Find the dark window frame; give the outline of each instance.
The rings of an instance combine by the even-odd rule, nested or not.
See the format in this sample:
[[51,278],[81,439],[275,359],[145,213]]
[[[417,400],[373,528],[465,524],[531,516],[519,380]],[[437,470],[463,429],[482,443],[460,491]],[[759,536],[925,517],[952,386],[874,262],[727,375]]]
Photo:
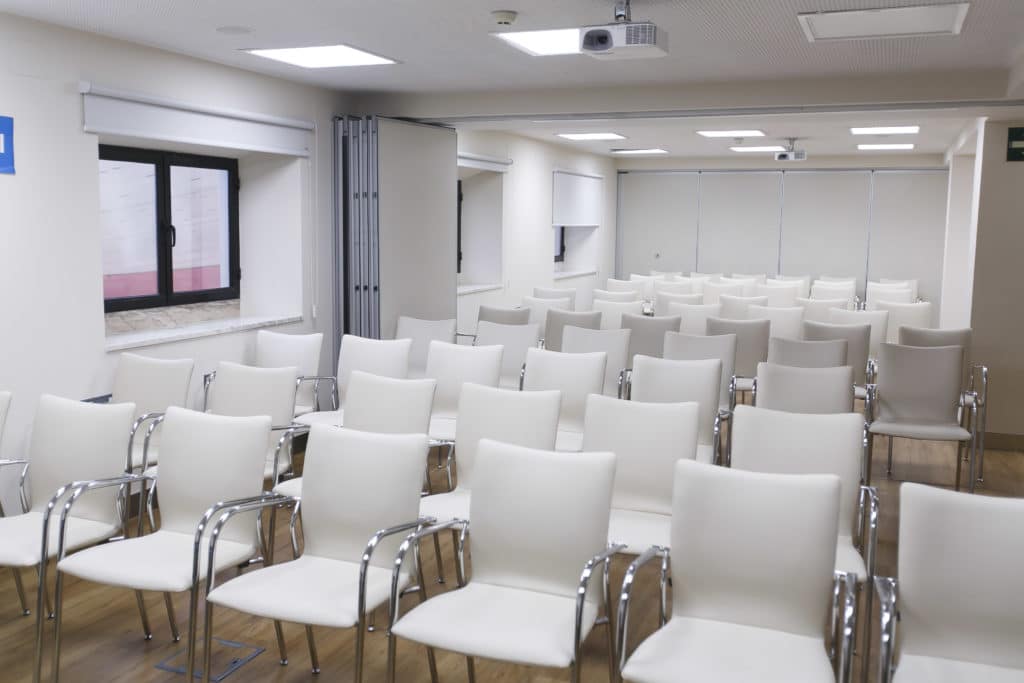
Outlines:
[[463,201],[464,197],[463,192],[463,182],[460,178],[457,182],[457,274],[461,274],[461,268],[463,259],[462,242],[462,217]]
[[[239,196],[240,184],[237,159],[109,145],[99,145],[99,160],[118,161],[151,164],[155,167],[156,175],[155,191],[157,224],[154,228],[157,234],[157,275],[158,293],[153,295],[104,299],[104,312],[112,312],[233,299],[239,298],[241,272],[239,262]],[[171,201],[170,166],[203,168],[227,171],[228,175],[229,287],[174,293],[172,255],[174,227],[171,221]]]
[[555,226],[555,229],[559,231],[559,237],[560,251],[554,255],[554,263],[563,263],[565,260],[566,251],[565,232],[565,226]]

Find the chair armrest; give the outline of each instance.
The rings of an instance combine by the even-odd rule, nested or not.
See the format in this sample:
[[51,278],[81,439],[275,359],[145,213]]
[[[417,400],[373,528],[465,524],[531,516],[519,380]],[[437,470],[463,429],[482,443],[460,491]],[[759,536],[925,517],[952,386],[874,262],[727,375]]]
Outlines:
[[632,368],[626,368],[621,370],[620,371],[618,381],[618,398],[623,399],[629,399],[631,394],[631,390]]
[[878,523],[880,511],[879,496],[876,486],[861,486],[859,490],[859,500],[857,518],[857,530],[860,549],[863,554],[867,573],[866,580],[872,581],[875,574]]
[[734,373],[731,377],[729,385],[729,407],[730,413],[735,411],[736,403],[737,377]]
[[[211,529],[208,550],[208,558],[206,584],[206,592],[207,596],[213,590],[215,578],[215,566],[214,561],[217,542],[224,527],[231,518],[240,513],[261,510],[265,508],[298,503],[298,498],[276,494],[270,495],[265,495],[236,501],[225,510]],[[197,577],[199,569],[198,562],[202,535],[200,535],[198,545],[194,548],[193,567],[193,577]],[[272,538],[269,543],[274,543]]]
[[878,363],[876,358],[869,358],[867,362],[866,371],[866,380],[868,384],[875,384],[877,379],[878,369]]
[[360,560],[359,588],[357,602],[358,610],[357,615],[363,615],[366,611],[366,581],[369,569],[369,565],[374,552],[381,541],[385,538],[413,529],[417,532],[421,530],[426,526],[434,524],[437,519],[430,517],[421,517],[416,520],[403,523],[377,531],[368,541]]
[[[149,481],[153,478],[142,474],[125,474],[117,477],[75,482],[67,490],[69,495],[62,508],[59,520],[58,550],[56,558],[58,562],[64,558],[66,529],[66,524],[72,507],[84,493],[94,490],[116,486],[122,487],[133,483]],[[49,504],[44,514],[44,525],[48,524],[51,508]],[[58,502],[61,496],[55,494],[50,503]],[[122,515],[122,528],[126,525],[127,520],[123,517],[126,511]],[[47,546],[44,545],[42,558],[46,557]],[[44,539],[47,534],[44,526]]]
[[854,644],[856,632],[856,597],[857,575],[852,573],[836,574],[834,581],[841,586],[843,597],[843,603],[839,615],[840,623],[838,624],[840,637],[838,664],[836,671],[836,683],[850,683],[854,653]]
[[[608,588],[609,576],[609,568],[608,564],[612,556],[626,549],[626,544],[614,544],[608,546],[605,550],[588,560],[583,567],[577,589],[575,612],[574,645],[574,659],[578,667],[582,660],[582,649],[583,615],[585,607],[587,594],[594,569],[599,565],[603,565],[603,591],[606,608],[609,619],[611,614],[610,597]],[[607,628],[612,628],[611,622]]]
[[296,389],[303,383],[308,382],[313,382],[314,408],[315,412],[320,410],[319,401],[319,390],[321,382],[328,382],[331,386],[331,394],[332,410],[337,410],[338,406],[338,397],[337,395],[338,381],[336,376],[299,376],[296,382]]
[[465,585],[464,546],[465,540],[469,527],[469,521],[454,519],[442,523],[420,528],[407,536],[400,545],[395,558],[392,571],[391,591],[389,601],[388,636],[399,617],[399,601],[400,597],[399,586],[402,568],[409,550],[418,544],[421,539],[449,529],[457,529],[461,531],[457,550],[458,560],[456,565],[457,583],[460,588]]
[[24,459],[0,459],[0,467],[18,465],[27,465],[28,461]]
[[308,433],[311,426],[299,424],[291,424],[293,425],[278,427],[272,427],[272,431],[282,431],[274,451],[273,468],[271,477],[275,487],[279,483],[278,464],[279,466],[281,452],[287,442],[290,445],[296,435]]
[[525,382],[526,367],[526,363],[524,362],[521,367],[519,375],[519,380],[518,387],[519,391],[523,391]]
[[638,571],[641,567],[655,558],[661,558],[661,602],[660,627],[666,623],[666,594],[668,565],[670,556],[668,547],[652,546],[639,555],[629,566],[624,576],[619,600],[616,649],[617,651],[620,671],[625,665],[628,658],[627,645],[629,613],[632,588]]
[[874,422],[878,398],[878,387],[876,383],[870,382],[865,387],[865,418],[866,422],[869,426]]
[[81,402],[88,403],[93,403],[104,404],[109,403],[112,399],[112,393],[105,394],[82,399]]
[[[983,364],[973,364],[971,367],[969,390],[975,393],[976,399],[982,407],[987,403],[989,368]],[[976,389],[976,377],[980,375],[980,390]]]
[[874,589],[879,601],[879,638],[878,657],[879,665],[877,683],[890,683],[895,669],[895,660],[896,630],[898,619],[897,603],[898,595],[898,585],[896,579],[889,577],[874,577]]
[[203,375],[203,405],[202,412],[206,412],[208,408],[208,399],[210,387],[215,380],[217,375],[216,371],[212,371]]
[[129,441],[128,454],[125,472],[132,472],[132,454],[135,438],[138,431],[146,422],[152,422],[146,431],[143,444],[143,455],[141,467],[143,473],[148,467],[148,451],[152,435],[165,418],[165,412],[151,412],[142,415],[135,420],[131,428]]
[[757,401],[757,388],[758,382],[756,376],[751,379],[751,405],[756,407]]

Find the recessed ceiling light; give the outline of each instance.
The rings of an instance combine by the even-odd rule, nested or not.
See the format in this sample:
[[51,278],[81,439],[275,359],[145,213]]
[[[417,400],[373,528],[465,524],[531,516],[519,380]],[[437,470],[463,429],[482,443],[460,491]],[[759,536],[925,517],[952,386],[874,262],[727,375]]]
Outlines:
[[596,133],[568,133],[556,134],[562,138],[574,141],[596,141],[619,140],[625,139],[625,137],[616,133],[600,132]]
[[863,151],[886,151],[909,150],[913,150],[916,146],[911,143],[883,143],[881,144],[858,144],[857,149]]
[[659,148],[650,148],[646,149],[612,149],[611,152],[617,155],[653,155],[668,154],[667,150]]
[[766,134],[760,130],[704,130],[702,131],[697,131],[697,134],[709,138],[733,138],[762,137]]
[[225,35],[230,35],[234,36],[247,35],[252,33],[252,29],[248,27],[244,26],[227,25],[218,27],[214,30],[219,33]]
[[563,29],[508,32],[500,32],[492,34],[516,48],[533,56],[546,56],[576,54],[580,53],[580,32],[578,28]]
[[253,49],[243,50],[254,55],[306,68],[325,68],[395,64],[394,60],[376,55],[345,45],[332,45],[295,48],[269,49]]
[[933,4],[902,7],[799,13],[798,20],[808,41],[853,40],[926,36],[959,35],[969,7],[968,1],[950,4]]
[[775,152],[782,152],[786,151],[786,147],[779,145],[770,145],[766,146],[734,146],[730,147],[730,150],[735,152],[750,153],[755,153],[760,152],[764,153]]
[[916,125],[908,126],[889,126],[867,127],[851,127],[850,132],[854,135],[888,135],[911,134],[917,134],[920,130],[920,126]]

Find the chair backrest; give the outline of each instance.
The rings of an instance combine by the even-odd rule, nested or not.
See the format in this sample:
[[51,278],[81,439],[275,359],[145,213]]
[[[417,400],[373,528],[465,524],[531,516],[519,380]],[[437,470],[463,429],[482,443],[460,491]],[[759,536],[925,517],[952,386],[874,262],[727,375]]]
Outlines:
[[583,442],[583,452],[608,451],[616,454],[616,472],[612,500],[613,508],[670,515],[672,510],[672,486],[675,464],[680,459],[694,460],[696,456],[698,431],[699,407],[697,403],[652,403],[620,400],[604,396],[590,395],[587,402]]
[[632,292],[639,298],[643,297],[647,287],[647,282],[640,280],[621,280],[613,278],[607,278],[606,290],[612,292]]
[[627,329],[596,330],[573,326],[568,326],[563,330],[562,351],[568,353],[606,352],[606,365],[603,389],[604,395],[617,396],[620,372],[628,367],[629,361],[628,353],[631,330]]
[[[198,522],[207,509],[216,502],[253,497],[262,493],[267,444],[270,439],[271,419],[264,415],[241,417],[208,414],[173,407],[168,410],[162,426],[159,473],[160,528],[193,537]],[[222,538],[248,544],[255,549],[255,512],[235,516],[223,529]]]
[[[278,333],[267,330],[258,330],[256,337],[256,347],[255,366],[267,368],[286,367],[296,367],[300,376],[310,376],[319,375],[320,357],[323,338],[323,333],[301,334],[290,334]],[[305,382],[298,387],[296,403],[311,409],[314,404],[313,383]],[[173,405],[184,405],[182,402]]]
[[965,388],[972,370],[970,364],[971,360],[972,328],[936,329],[903,325],[898,328],[898,343],[902,345],[923,347],[940,346],[961,346],[964,350],[964,376],[963,385]]
[[914,292],[906,284],[887,284],[869,281],[866,285],[865,300],[867,308],[871,308],[878,303],[884,301],[900,303],[913,303],[916,299]]
[[912,301],[916,301],[919,293],[919,281],[916,279],[898,279],[880,278],[879,283],[883,285],[895,285],[904,287],[910,289],[912,293]]
[[527,352],[525,372],[523,379],[523,391],[556,390],[561,391],[561,404],[559,422],[560,429],[582,433],[587,395],[603,393],[606,369],[607,356],[604,352],[578,353],[557,352],[534,348]]
[[886,341],[887,337],[888,321],[889,313],[884,310],[851,310],[831,309],[829,322],[840,324],[859,324],[868,323],[871,327],[869,346],[869,357],[877,358],[880,344]]
[[661,271],[651,269],[650,275],[664,280],[665,281],[674,281],[680,279],[685,279],[682,271]]
[[863,385],[866,380],[866,370],[870,347],[871,325],[865,321],[852,324],[840,324],[824,322],[804,321],[803,328],[803,336],[806,341],[816,341],[845,340],[847,344],[846,357],[846,365],[853,367],[854,381],[857,385]]
[[501,307],[486,305],[480,305],[478,313],[478,323],[484,321],[505,324],[526,324],[530,322],[531,311],[527,308],[515,308]]
[[435,340],[455,344],[457,319],[433,320],[426,320],[403,316],[398,317],[395,339],[410,339],[411,343],[408,366],[410,371],[406,374],[421,375],[425,371],[427,355],[430,343]]
[[757,369],[757,386],[756,405],[767,409],[797,413],[823,414],[853,412],[854,406],[853,371],[849,366],[814,368],[795,367],[761,362]]
[[748,273],[733,273],[729,276],[735,280],[753,280],[757,284],[764,284],[767,280],[767,273],[758,273],[754,274]]
[[768,350],[768,343],[770,336],[770,320],[726,320],[712,317],[707,320],[706,335],[712,335],[735,334],[737,339],[736,348],[735,375],[743,377],[753,377],[756,372],[758,363],[766,361]]
[[753,304],[747,307],[747,319],[754,320],[768,320],[770,324],[769,336],[786,339],[800,339],[802,335],[802,325],[804,309],[800,306],[786,307],[775,307]]
[[576,310],[577,288],[554,288],[534,287],[533,292],[533,296],[537,298],[550,299],[557,299],[568,298],[570,302],[569,311]]
[[850,535],[854,533],[859,502],[864,422],[862,415],[853,413],[827,414],[803,414],[776,411],[748,406],[737,406],[734,417],[734,427],[730,465],[735,469],[781,474],[833,474],[839,478],[841,485],[839,508],[839,535]]
[[412,338],[402,338],[394,340],[380,340],[351,335],[343,335],[341,342],[339,354],[337,376],[339,401],[341,406],[345,405],[348,382],[351,373],[356,370],[387,377],[404,378],[408,376],[413,342]]
[[549,309],[547,314],[544,339],[546,348],[555,351],[562,351],[564,328],[570,326],[595,330],[600,329],[601,317],[600,311],[568,311],[556,309]]
[[681,321],[681,315],[667,316],[648,316],[632,314],[623,314],[621,321],[622,328],[631,330],[629,353],[630,366],[632,360],[638,353],[654,357],[661,357],[663,353],[665,335],[669,332],[679,332]]
[[742,291],[739,295],[746,297],[754,295],[756,287],[759,283],[758,279],[751,277],[746,277],[742,278],[738,277],[722,277],[718,282],[723,285],[733,285],[738,284],[742,285]]
[[794,303],[804,308],[804,321],[829,322],[831,317],[831,309],[835,308],[840,309],[845,309],[849,307],[849,301],[846,299],[819,299],[797,298]]
[[[567,297],[557,299],[532,297],[524,296],[522,299],[522,307],[530,311],[529,323],[537,325],[541,336],[543,337],[545,333],[545,327],[547,312],[552,309],[559,309],[569,311],[573,310],[572,300]],[[479,324],[477,333],[479,334]]]
[[821,275],[817,280],[821,282],[835,284],[835,283],[846,284],[856,284],[857,280],[857,276],[841,276]]
[[775,280],[781,282],[800,282],[800,292],[797,296],[804,298],[809,298],[810,294],[810,288],[812,279],[810,275],[801,275],[793,276],[780,274],[776,276]]
[[643,284],[642,295],[646,298],[652,298],[654,294],[654,284],[658,277],[650,275],[645,275],[630,273],[630,282],[637,282]]
[[822,341],[809,341],[798,339],[789,339],[777,337],[772,337],[769,341],[768,362],[774,364],[795,367],[812,368],[835,367],[847,365],[847,340],[841,339]]
[[834,475],[792,475],[768,474],[680,461],[676,466],[671,538],[673,590],[673,615],[727,622],[821,638],[831,599],[837,537],[840,482]]
[[699,406],[698,443],[705,445],[714,445],[714,422],[719,410],[722,361],[718,358],[702,360],[668,360],[638,355],[634,360],[631,384],[631,399],[642,402],[673,403],[696,402]]
[[691,278],[697,278],[701,279],[705,281],[717,282],[722,278],[724,274],[720,272],[716,273],[705,273],[693,271],[689,274]]
[[899,644],[902,653],[966,661],[1019,670],[1006,676],[1015,678],[1024,667],[1024,651],[1020,646],[1020,634],[1024,628],[1024,594],[1019,590],[1021,569],[1024,564],[1024,539],[1018,531],[1024,523],[1024,500],[959,493],[906,482],[900,488],[898,567]]
[[595,288],[592,292],[592,299],[595,304],[598,301],[627,302],[640,301],[640,296],[635,290],[617,291],[604,290]]
[[432,379],[398,379],[373,375],[356,370],[350,377],[349,395],[351,399],[344,413],[344,424],[350,429],[367,432],[405,434],[423,434],[428,432],[436,381]]
[[782,281],[770,279],[764,284],[758,285],[755,289],[755,295],[768,297],[765,305],[776,307],[790,307],[796,305],[796,300],[801,294],[802,283],[799,281]]
[[720,317],[722,303],[708,304],[683,304],[674,302],[669,304],[669,315],[680,315],[682,319],[680,331],[687,334],[705,334],[707,320],[711,317]]
[[183,407],[187,405],[191,379],[195,362],[191,359],[164,360],[129,353],[123,353],[119,355],[113,383],[111,403],[119,403],[130,402],[135,404],[137,416],[152,412],[162,412],[171,406]]
[[531,323],[523,325],[509,325],[482,321],[478,323],[475,344],[481,346],[490,346],[499,345],[503,347],[501,370],[501,383],[512,382],[517,388],[522,366],[528,349],[538,346],[541,335],[538,325]]
[[[472,581],[575,598],[584,563],[606,548],[616,456],[611,453],[570,453],[531,449],[486,439],[480,442],[474,476],[474,494],[471,499],[473,571]],[[572,505],[566,505],[566,491],[572,491]]]
[[621,321],[623,314],[643,315],[643,302],[639,300],[628,302],[622,302],[601,300],[595,299],[593,303],[593,310],[598,311],[602,314],[601,325],[601,329],[616,329],[621,327]]
[[[41,512],[58,489],[70,482],[120,476],[126,472],[130,429],[135,416],[135,405],[129,402],[109,404],[86,403],[44,394],[40,397],[33,422],[29,448],[30,475],[27,481],[31,510]],[[83,496],[73,509],[74,516],[114,524],[118,519],[115,506],[116,488],[109,488],[91,492]]]
[[883,343],[880,350],[879,361],[877,419],[887,421],[917,424],[956,425],[962,376],[963,348],[958,346],[934,347],[914,347]]
[[[302,528],[305,555],[359,563],[369,540],[377,531],[417,519],[423,478],[423,466],[428,454],[428,440],[425,434],[382,434],[321,425],[312,427],[306,449],[302,490]],[[371,557],[371,566],[390,567],[403,535],[384,538]]]
[[738,282],[731,283],[727,282],[720,282],[708,281],[704,283],[703,292],[703,298],[704,304],[712,304],[719,303],[719,297],[724,294],[734,296],[743,296],[744,292],[744,282]]
[[694,293],[703,294],[704,286],[707,282],[713,282],[718,280],[721,276],[721,274],[704,274],[695,272],[691,272],[689,277],[691,282],[692,289]]
[[484,438],[529,448],[553,450],[556,442],[562,393],[557,390],[531,391],[514,391],[467,383],[460,398],[459,416],[456,426],[456,441],[458,445],[458,489],[469,490],[473,488],[474,471],[479,442]]
[[670,307],[671,303],[699,304],[703,301],[703,294],[676,294],[660,291],[656,291],[655,295],[654,314],[660,316],[671,315]]
[[810,298],[815,299],[844,299],[848,304],[854,301],[856,294],[856,282],[829,282],[817,281],[811,286]]
[[655,296],[663,294],[686,295],[693,294],[693,284],[691,278],[678,278],[671,280],[655,280],[654,285],[654,292]]
[[436,380],[436,385],[432,416],[437,417],[456,417],[459,404],[459,397],[464,384],[471,383],[493,387],[497,387],[500,381],[503,350],[502,346],[468,346],[435,341],[430,344],[425,375]]
[[216,378],[210,389],[208,411],[216,415],[240,417],[249,416],[270,416],[273,426],[286,426],[293,420],[296,391],[297,368],[293,367],[273,368],[260,368],[223,361],[218,364]]
[[723,294],[718,298],[721,305],[721,311],[717,317],[740,320],[747,319],[747,314],[748,308],[752,305],[764,306],[768,300],[768,296],[735,296]]
[[721,409],[730,409],[730,397],[729,390],[735,367],[736,334],[729,334],[712,336],[677,333],[666,333],[663,357],[670,360],[694,360],[719,359],[722,363],[719,401]]
[[931,302],[901,303],[885,301],[877,301],[877,311],[888,311],[888,317],[886,341],[896,344],[899,340],[899,331],[902,326],[907,326],[921,328],[927,328],[933,326],[933,306]]

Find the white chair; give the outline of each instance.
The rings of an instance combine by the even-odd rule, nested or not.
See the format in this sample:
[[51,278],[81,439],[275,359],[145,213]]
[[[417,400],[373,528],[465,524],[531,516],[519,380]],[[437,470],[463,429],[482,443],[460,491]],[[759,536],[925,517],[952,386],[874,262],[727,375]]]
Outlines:
[[616,453],[616,466],[608,540],[610,545],[625,545],[624,553],[639,554],[652,545],[669,547],[672,504],[672,484],[676,461],[696,458],[699,406],[695,403],[649,403],[619,400],[603,396],[591,395],[587,401],[583,446],[583,452],[606,451]]
[[481,346],[503,346],[501,369],[500,386],[518,390],[521,371],[528,349],[537,347],[541,338],[539,327],[533,323],[522,325],[507,325],[482,321],[478,324],[475,344]]
[[866,396],[866,383],[874,381],[874,372],[868,373],[870,345],[871,325],[866,322],[860,322],[853,324],[837,324],[822,322],[814,322],[805,320],[803,327],[803,336],[805,341],[825,341],[842,340],[847,342],[846,364],[853,368],[857,397],[863,400]]
[[[214,515],[239,507],[275,505],[288,499],[263,492],[266,444],[270,435],[271,419],[267,416],[239,417],[205,414],[173,407],[164,416],[159,486],[160,501],[160,527],[149,534],[84,550],[63,558],[58,554],[53,659],[54,679],[59,667],[63,575],[69,575],[95,583],[135,590],[147,640],[151,636],[141,591],[164,592],[166,605],[170,607],[170,594],[191,590],[186,680],[194,678],[194,653],[198,603],[198,583],[208,575],[210,533]],[[254,556],[259,548],[255,509],[234,518],[220,530],[212,568],[213,573],[236,567]],[[127,476],[93,484],[96,490],[134,480]],[[178,638],[172,610],[168,609],[173,637]]]
[[722,278],[724,274],[720,272],[716,273],[704,273],[694,271],[690,273],[690,278],[698,278],[707,281],[716,282]]
[[765,284],[768,277],[766,273],[749,274],[745,273],[731,273],[730,278],[736,280],[753,280],[757,284]]
[[738,284],[742,285],[742,292],[738,295],[743,297],[753,296],[757,285],[759,284],[759,280],[753,277],[723,277],[719,279],[718,283],[722,285],[733,285]]
[[411,378],[422,378],[425,372],[428,349],[431,341],[439,341],[447,343],[456,343],[456,319],[434,320],[424,320],[400,315],[397,322],[395,339],[411,339],[407,376]]
[[[403,537],[423,524],[418,518],[423,462],[429,452],[426,434],[377,434],[320,425],[311,431],[306,452],[305,466],[308,480],[301,503],[303,547],[301,555],[293,534],[293,559],[247,573],[215,586],[213,571],[207,575],[205,620],[203,681],[210,682],[214,605],[273,620],[279,630],[281,621],[304,624],[314,675],[320,671],[312,627],[356,628],[355,681],[361,681],[367,615],[388,600],[393,558]],[[399,575],[398,589],[404,589],[414,580],[407,571]],[[288,661],[283,640],[279,640],[281,662]],[[418,582],[422,601],[426,595],[421,573]]]
[[630,598],[639,568],[652,559],[662,560],[661,591],[669,587],[669,551],[652,547],[631,564],[624,579],[618,614],[617,640],[623,680],[632,683],[676,683],[680,681],[714,681],[718,683],[747,683],[751,681],[848,681],[853,653],[853,589],[849,590],[841,612],[841,642],[833,644],[832,662],[824,633],[836,588],[833,573],[836,551],[840,481],[833,475],[783,475],[741,471],[684,461],[677,462],[673,502],[671,567],[672,595],[671,621],[662,611],[661,628],[641,643],[631,655],[628,650]]
[[611,291],[599,289],[592,290],[592,308],[598,301],[619,302],[641,302],[640,296],[633,290],[625,291]]
[[631,334],[630,329],[595,330],[571,326],[567,326],[563,333],[562,351],[568,353],[581,353],[604,352],[607,358],[603,389],[603,395],[615,397],[620,396],[624,375],[629,363],[628,351]]
[[830,321],[832,309],[848,309],[850,302],[846,299],[815,299],[797,298],[794,303],[804,308],[804,321],[822,322],[826,323]]
[[856,299],[856,282],[825,282],[819,280],[812,284],[810,294],[810,299],[843,299],[846,303],[846,307],[852,307]]
[[810,414],[847,413],[854,411],[853,371],[849,366],[811,368],[759,363],[754,390],[754,404],[770,410]]
[[630,273],[630,282],[638,282],[643,284],[642,295],[645,299],[652,299],[655,291],[654,284],[659,278],[655,276]]
[[773,307],[762,305],[752,304],[747,307],[746,318],[750,320],[768,320],[770,324],[769,336],[784,339],[800,339],[802,335],[802,326],[804,309],[800,306],[790,307]]
[[[264,368],[287,367],[297,367],[300,379],[296,397],[295,414],[297,416],[319,410],[319,396],[314,393],[314,382],[303,380],[307,377],[319,376],[320,355],[323,337],[323,333],[305,334],[284,334],[260,329],[256,336],[255,366]],[[183,402],[169,405],[184,405]]]
[[723,418],[727,418],[733,407],[735,398],[733,381],[734,375],[736,347],[736,334],[729,334],[714,336],[681,334],[683,333],[666,333],[663,358],[671,360],[696,360],[719,359],[722,363],[721,384],[719,398],[719,408]]
[[[349,394],[352,399],[345,419],[349,429],[365,432],[393,434],[424,434],[428,433],[436,382],[432,379],[399,379],[377,376],[355,370],[350,377]],[[273,492],[290,497],[301,498],[303,477],[295,477],[274,486]]]
[[606,282],[606,290],[610,292],[631,292],[635,294],[636,298],[643,298],[647,289],[647,282],[640,280],[620,280],[612,278],[608,278]]
[[631,330],[629,353],[627,367],[631,367],[633,358],[638,354],[656,357],[662,357],[666,332],[679,332],[681,321],[681,316],[649,316],[630,314],[622,314],[621,328]]
[[789,339],[774,337],[769,340],[768,363],[795,367],[812,368],[835,367],[847,365],[847,351],[848,343],[846,339],[838,339],[823,341],[808,341],[800,339]]
[[344,335],[341,340],[336,375],[315,379],[329,383],[332,387],[332,410],[317,411],[295,418],[296,423],[307,425],[322,424],[340,426],[344,425],[344,411],[349,379],[353,371],[362,371],[377,375],[396,378],[406,378],[409,374],[413,344],[413,339],[380,340],[351,335]]
[[881,300],[876,303],[877,310],[888,312],[886,341],[890,343],[899,343],[899,330],[903,327],[928,328],[933,327],[933,306],[931,302],[899,303]]
[[[606,548],[615,456],[610,453],[569,454],[536,450],[485,440],[480,443],[474,475],[475,494],[471,501],[471,528],[459,521],[435,525],[410,536],[403,544],[395,561],[395,573],[402,571],[404,561],[419,539],[449,529],[469,530],[473,556],[471,580],[460,574],[459,589],[437,595],[400,617],[398,589],[392,590],[388,652],[387,681],[395,683],[397,639],[401,638],[467,655],[470,680],[475,680],[473,657],[481,657],[554,668],[571,668],[571,681],[579,683],[583,642],[597,621],[601,602],[608,603],[607,560],[618,548]],[[573,491],[572,505],[566,505],[565,491]],[[594,593],[602,584],[597,578],[604,578],[602,596]],[[613,658],[609,656],[610,676],[614,676]],[[457,544],[462,567],[463,542]],[[609,622],[609,655],[613,646]]]
[[903,284],[885,284],[869,281],[866,286],[865,301],[866,306],[869,310],[875,308],[878,303],[883,301],[908,304],[913,303],[916,299],[913,292],[910,287]]
[[[538,326],[541,338],[545,336],[545,329],[546,317],[549,310],[556,309],[569,311],[573,310],[572,300],[567,297],[559,299],[528,297],[523,297],[521,306],[530,310],[529,323]],[[479,334],[479,323],[477,333]]]
[[871,328],[869,347],[869,358],[877,358],[880,346],[887,338],[888,323],[889,313],[884,310],[869,311],[865,310],[847,310],[833,309],[830,313],[830,323],[837,324],[870,324]]
[[722,275],[721,273],[715,274],[706,274],[695,272],[691,272],[689,278],[691,282],[693,293],[703,294],[704,284],[718,280]]
[[879,283],[885,285],[898,285],[910,289],[912,293],[912,300],[917,302],[919,291],[919,281],[916,279],[897,279],[879,278]]
[[562,351],[562,347],[565,327],[570,326],[595,330],[600,329],[601,313],[597,311],[567,311],[555,309],[551,309],[547,313],[544,341],[544,348],[554,351]]
[[812,278],[810,275],[801,275],[793,276],[778,274],[775,279],[780,282],[800,282],[800,293],[797,295],[802,298],[810,298],[810,289]]
[[719,317],[727,319],[743,320],[748,318],[747,313],[748,308],[752,305],[765,306],[768,300],[767,296],[735,296],[723,294],[719,297],[719,302],[721,306]]
[[[0,515],[0,567],[11,567],[22,612],[26,616],[31,612],[22,583],[22,570],[32,567],[39,576],[45,573],[45,561],[57,555],[59,507],[67,502],[73,482],[116,477],[128,471],[131,446],[130,433],[136,407],[130,403],[99,405],[45,395],[39,399],[28,444],[28,459],[0,459],[0,471],[14,466],[21,472],[18,487],[21,505],[20,513]],[[69,519],[64,549],[69,552],[108,539],[125,528],[123,500],[111,490],[86,494]],[[1,435],[10,402],[10,392],[1,392],[0,397],[0,431]],[[38,595],[39,611],[51,612],[48,596],[41,590]],[[46,558],[42,557],[42,540],[47,543]]]
[[671,303],[696,304],[701,304],[704,295],[698,294],[674,294],[666,292],[657,291],[655,294],[654,313],[657,316],[662,316],[671,315],[670,310]]
[[753,378],[756,374],[758,364],[767,360],[768,344],[770,337],[770,320],[726,320],[718,318],[709,318],[707,322],[706,335],[736,334],[736,353],[735,370],[737,391],[751,391],[753,387]]
[[699,406],[697,460],[707,464],[718,460],[721,417],[719,409],[722,361],[717,358],[702,360],[670,360],[638,356],[634,361],[628,392],[629,398],[640,402],[677,403],[696,402]]
[[790,307],[796,305],[796,299],[800,296],[801,290],[801,282],[797,281],[781,281],[769,279],[765,284],[761,284],[756,287],[754,294],[757,296],[763,296],[767,297],[767,301],[765,305],[776,307]]
[[650,269],[650,275],[664,280],[665,281],[672,281],[685,278],[682,271],[662,271]]
[[478,323],[484,321],[502,324],[526,324],[530,322],[531,312],[529,308],[511,308],[486,305],[480,305],[478,312]]
[[856,284],[857,280],[857,276],[839,276],[821,275],[818,280],[825,283],[833,283]]
[[721,313],[722,303],[706,304],[683,304],[674,302],[669,304],[669,315],[680,315],[682,319],[680,329],[681,333],[692,334],[705,334],[707,321],[710,317],[719,317]]
[[461,390],[467,382],[492,387],[499,387],[503,350],[502,346],[467,346],[436,342],[431,343],[427,362],[426,377],[436,380],[436,386],[429,430],[428,434],[434,439],[450,446],[454,443]]
[[575,288],[554,288],[534,287],[533,294],[534,298],[551,299],[559,299],[568,298],[570,302],[568,310],[572,311],[576,310],[577,292],[579,291]]
[[655,297],[661,294],[683,295],[694,294],[693,287],[693,281],[689,278],[684,278],[680,277],[672,280],[654,280],[654,293]]
[[889,437],[887,474],[891,476],[893,455],[893,439],[898,437],[934,441],[957,442],[955,487],[959,490],[961,475],[960,447],[970,447],[970,491],[974,492],[975,480],[977,407],[972,405],[971,431],[966,430],[960,423],[960,411],[965,403],[961,386],[962,378],[963,348],[959,346],[933,347],[912,347],[883,343],[878,361],[879,373],[875,391],[869,391],[871,433]]
[[[898,578],[878,577],[875,582],[880,601],[878,683],[930,683],[936,681],[982,681],[990,683],[1017,683],[1024,679],[1024,664],[1018,636],[1024,628],[1024,605],[1019,588],[1020,567],[1024,564],[1024,544],[1017,530],[1024,521],[1024,501],[1016,498],[973,496],[909,483],[900,486]],[[969,590],[964,585],[964,577],[971,577]]]
[[731,283],[708,281],[703,285],[703,301],[705,305],[719,303],[719,298],[722,294],[740,297],[744,295],[744,283]]
[[643,315],[643,302],[639,300],[628,302],[624,302],[610,301],[595,299],[593,303],[593,310],[601,313],[601,329],[616,329],[621,327],[621,321],[623,314]]
[[605,352],[579,353],[557,352],[534,348],[528,351],[523,373],[522,391],[560,390],[561,394],[561,404],[558,431],[555,449],[567,451],[579,451],[581,446],[587,395],[601,394],[604,387],[607,359]]

